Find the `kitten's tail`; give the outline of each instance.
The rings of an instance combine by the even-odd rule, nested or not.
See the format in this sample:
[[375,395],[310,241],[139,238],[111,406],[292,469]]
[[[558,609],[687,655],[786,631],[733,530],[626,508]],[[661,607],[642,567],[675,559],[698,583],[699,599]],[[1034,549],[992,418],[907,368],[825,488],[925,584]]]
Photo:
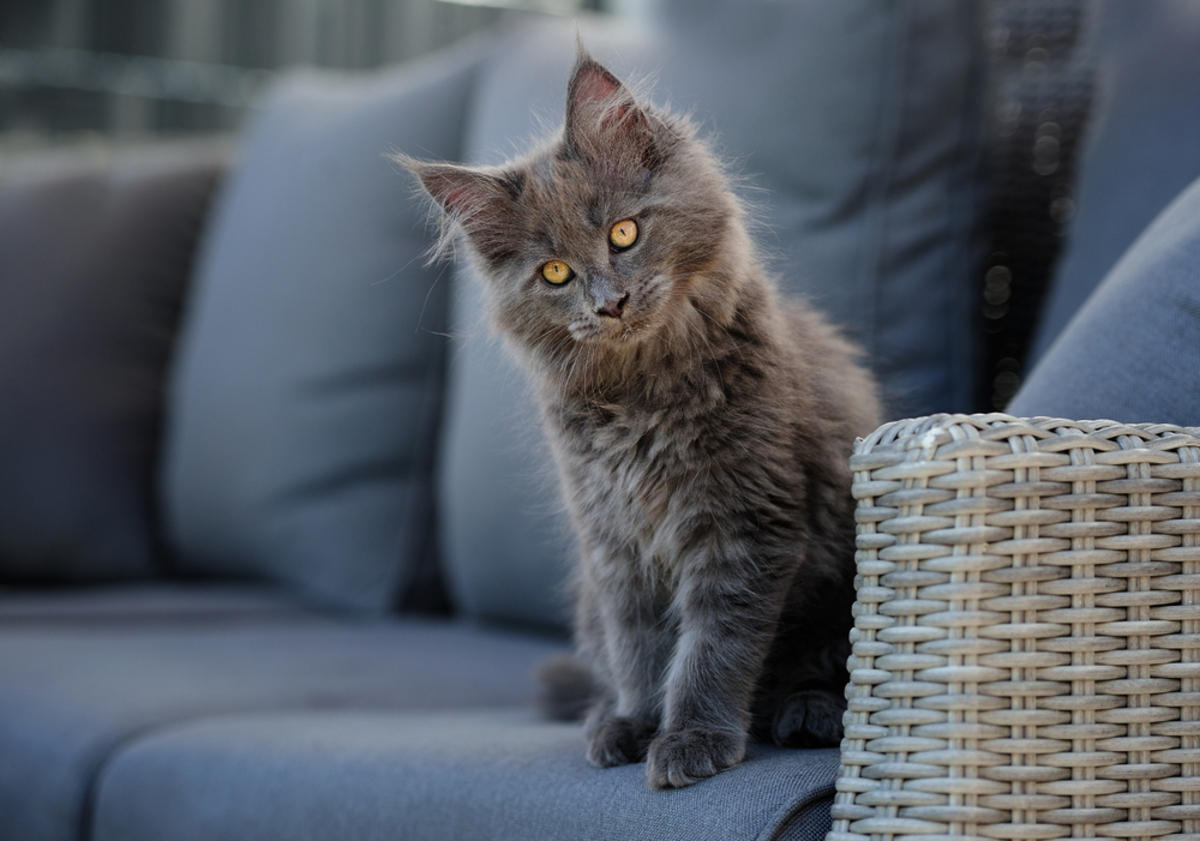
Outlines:
[[595,701],[600,697],[601,690],[590,668],[573,655],[559,655],[543,661],[537,668],[536,676],[542,685],[539,697],[539,706],[543,715],[551,720],[564,721],[581,720]]

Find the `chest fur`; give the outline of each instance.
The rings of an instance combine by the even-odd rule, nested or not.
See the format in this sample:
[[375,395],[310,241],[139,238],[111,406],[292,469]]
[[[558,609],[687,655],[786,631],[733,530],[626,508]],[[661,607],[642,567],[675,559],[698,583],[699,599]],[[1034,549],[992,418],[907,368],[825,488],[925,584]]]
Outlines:
[[656,417],[639,418],[615,417],[606,422],[577,424],[563,431],[565,442],[560,459],[565,489],[576,526],[587,542],[622,548],[653,567],[672,566],[680,552],[682,522],[694,519],[690,513],[697,499],[687,502],[686,490],[697,483],[699,467],[678,425]]
[[616,405],[561,409],[554,418],[560,471],[575,524],[586,543],[616,547],[633,555],[641,564],[662,572],[676,571],[683,558],[700,542],[717,538],[746,496],[744,484],[752,479],[756,470],[748,464],[755,454],[765,455],[763,445],[779,451],[772,458],[786,458],[780,443],[787,433],[772,429],[771,418],[760,415],[751,421],[746,412],[715,390],[672,405],[648,409]]

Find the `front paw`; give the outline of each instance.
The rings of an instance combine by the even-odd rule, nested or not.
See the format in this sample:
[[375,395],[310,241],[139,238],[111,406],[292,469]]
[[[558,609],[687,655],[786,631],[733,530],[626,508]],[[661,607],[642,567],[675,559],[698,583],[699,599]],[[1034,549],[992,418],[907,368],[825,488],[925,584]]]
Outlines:
[[655,727],[648,723],[624,716],[611,716],[598,722],[591,731],[587,757],[588,761],[599,767],[610,767],[640,762],[645,758],[648,746],[654,735]]
[[647,782],[653,788],[683,788],[739,763],[744,758],[746,738],[743,733],[699,727],[688,727],[662,734],[651,743],[647,760]]

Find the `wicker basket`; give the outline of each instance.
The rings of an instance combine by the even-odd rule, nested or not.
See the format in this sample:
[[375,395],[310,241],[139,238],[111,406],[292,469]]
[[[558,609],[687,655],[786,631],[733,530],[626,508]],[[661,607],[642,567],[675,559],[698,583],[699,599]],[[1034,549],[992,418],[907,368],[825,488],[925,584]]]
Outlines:
[[1200,428],[1016,418],[997,415],[939,416],[887,424],[858,445],[851,463],[858,506],[858,594],[847,721],[830,841],[946,836],[986,839],[1120,838],[1200,839]]

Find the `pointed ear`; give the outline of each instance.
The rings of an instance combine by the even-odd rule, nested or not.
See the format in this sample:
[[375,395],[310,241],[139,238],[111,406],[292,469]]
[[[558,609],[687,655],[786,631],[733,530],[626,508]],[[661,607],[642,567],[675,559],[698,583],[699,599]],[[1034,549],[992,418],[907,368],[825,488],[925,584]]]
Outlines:
[[500,260],[512,254],[511,224],[516,212],[516,200],[522,190],[523,178],[520,174],[441,163],[423,162],[397,154],[393,159],[416,175],[422,186],[449,218],[460,225],[479,254],[489,260]]
[[425,190],[446,213],[463,223],[497,203],[511,201],[512,195],[504,180],[497,175],[483,170],[451,164],[423,162],[397,155],[394,159],[416,176]]
[[606,173],[617,175],[623,174],[636,180],[643,180],[660,162],[650,115],[636,102],[635,97],[619,79],[592,58],[580,44],[575,65],[568,86],[565,132],[565,141],[570,152],[588,161]]

